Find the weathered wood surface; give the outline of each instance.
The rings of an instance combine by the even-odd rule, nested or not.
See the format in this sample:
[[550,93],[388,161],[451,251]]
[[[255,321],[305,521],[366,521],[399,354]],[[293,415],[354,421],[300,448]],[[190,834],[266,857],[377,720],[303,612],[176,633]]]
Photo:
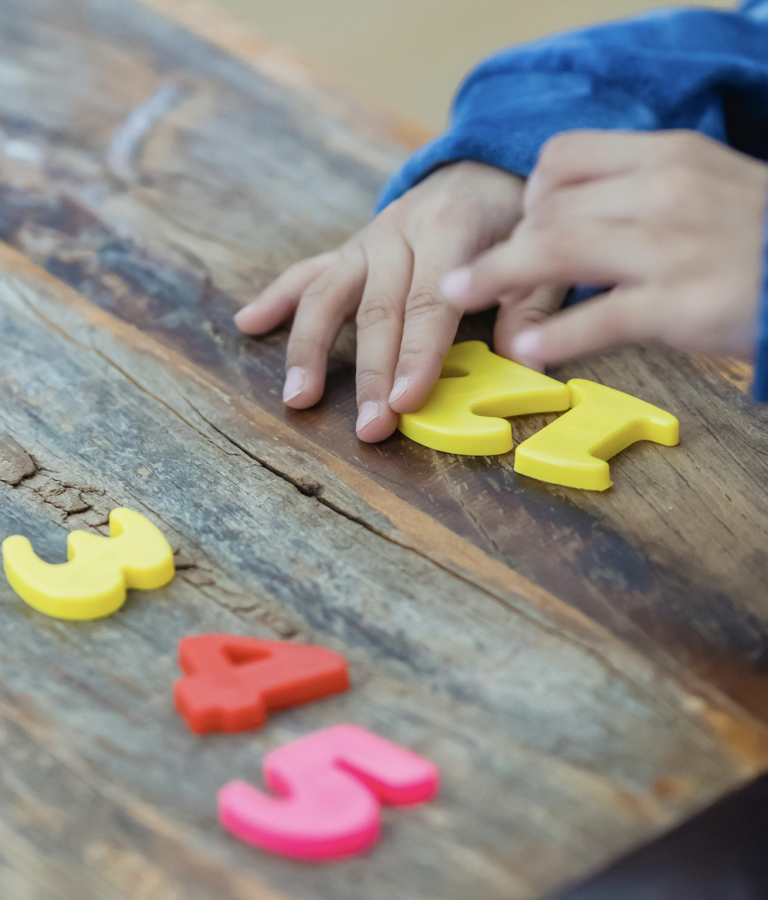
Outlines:
[[[169,589],[132,599],[120,614],[102,623],[79,625],[44,620],[0,586],[3,773],[0,779],[0,894],[5,898],[371,898],[535,898],[658,833],[768,764],[766,413],[753,409],[743,390],[744,372],[648,349],[602,356],[564,370],[627,389],[680,415],[682,448],[635,447],[614,463],[616,488],[597,496],[540,485],[513,474],[510,461],[443,457],[396,437],[375,448],[354,439],[354,389],[348,346],[337,351],[327,398],[312,412],[286,412],[279,401],[285,333],[254,342],[236,334],[230,315],[289,262],[338,243],[367,218],[377,189],[403,154],[390,121],[362,115],[314,87],[276,80],[129,0],[2,0],[0,24],[0,237],[21,252],[0,248],[0,535],[27,533],[48,559],[61,558],[66,530],[103,527],[109,508],[123,504],[145,512],[171,536],[184,567]],[[443,769],[445,793],[435,805],[386,813],[387,838],[368,859],[317,869],[272,859],[226,838],[215,821],[214,791],[233,776],[257,781],[261,754],[293,736],[346,719],[372,728],[431,756]],[[194,739],[171,711],[177,638],[210,629],[314,640],[344,652],[353,660],[353,692],[274,717],[263,731],[247,735]],[[486,319],[466,325],[466,335],[487,333]],[[520,438],[544,419],[514,423]]]
[[[361,447],[353,434],[354,404],[349,354],[341,353],[331,371],[328,397],[309,413],[286,413],[279,402],[285,334],[258,341],[243,340],[234,330],[230,314],[293,260],[335,245],[368,217],[374,194],[403,152],[371,136],[376,127],[366,120],[363,136],[321,110],[312,95],[268,81],[252,69],[137,5],[80,0],[5,0],[0,47],[0,126],[12,152],[0,160],[0,235],[96,302],[137,326],[270,414],[258,431],[267,438],[277,419],[511,568],[598,620],[653,658],[699,673],[762,717],[768,716],[766,598],[768,517],[766,443],[768,412],[754,408],[739,386],[706,365],[655,350],[625,351],[567,367],[560,376],[585,375],[634,392],[680,415],[684,445],[677,451],[638,446],[614,463],[616,489],[598,497],[539,485],[515,476],[509,461],[453,459],[425,450],[397,437],[380,447]],[[542,421],[515,423],[518,438]],[[479,321],[467,329],[482,334],[487,323]],[[378,509],[388,516],[386,495]]]
[[[154,341],[100,312],[6,249],[0,267],[0,383],[5,483],[0,490],[0,535],[26,533],[46,559],[62,559],[66,531],[76,527],[103,529],[108,510],[121,504],[148,514],[169,536],[183,564],[175,583],[161,591],[132,596],[124,611],[99,623],[74,624],[45,619],[23,604],[4,582],[0,586],[3,774],[0,784],[0,833],[3,837],[2,894],[21,897],[340,898],[529,898],[595,867],[698,807],[768,764],[766,729],[726,699],[691,690],[567,607],[521,582],[493,591],[366,525],[350,509],[331,469],[321,475],[337,505],[256,460],[208,422],[225,400],[217,386],[179,369]],[[386,840],[366,859],[319,868],[271,859],[226,837],[215,821],[215,790],[231,777],[258,781],[262,753],[314,728],[347,719],[394,738],[432,758],[441,768],[445,790],[436,804],[388,813]],[[258,733],[198,738],[175,716],[170,700],[178,638],[209,629],[317,641],[351,658],[354,689],[348,694],[277,715]],[[232,410],[239,428],[247,429],[247,411]],[[322,458],[309,471],[319,478]]]

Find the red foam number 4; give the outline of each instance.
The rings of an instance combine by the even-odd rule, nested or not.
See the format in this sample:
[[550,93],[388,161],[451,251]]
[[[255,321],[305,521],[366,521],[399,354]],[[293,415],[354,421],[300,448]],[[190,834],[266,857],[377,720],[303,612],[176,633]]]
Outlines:
[[228,731],[232,732],[260,726],[265,721],[267,712],[308,702],[348,688],[348,673],[346,660],[336,653],[320,647],[221,634],[209,634],[183,638],[179,645],[179,663],[186,676],[174,684],[174,698],[176,709],[194,732]]
[[380,829],[380,803],[403,805],[425,801],[435,796],[439,787],[439,772],[431,762],[404,748],[355,725],[343,725],[322,730],[272,751],[264,760],[263,771],[266,784],[280,796],[270,796],[243,782],[231,782],[220,789],[218,801],[220,822],[241,840],[280,855],[309,860],[333,860],[365,851],[377,841]]

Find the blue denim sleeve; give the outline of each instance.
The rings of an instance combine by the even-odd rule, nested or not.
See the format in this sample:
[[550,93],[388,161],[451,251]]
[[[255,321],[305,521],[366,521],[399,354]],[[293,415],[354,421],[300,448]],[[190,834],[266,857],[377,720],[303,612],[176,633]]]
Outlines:
[[[378,212],[439,167],[460,160],[475,160],[526,176],[532,171],[544,142],[559,132],[584,128],[644,131],[679,128],[696,130],[761,159],[768,159],[768,0],[750,0],[737,11],[674,8],[651,12],[635,18],[555,36],[504,51],[485,60],[466,79],[455,97],[449,126],[443,134],[417,151],[385,186],[377,206]],[[755,381],[755,395],[768,401],[768,301],[766,297],[757,370],[763,382]]]

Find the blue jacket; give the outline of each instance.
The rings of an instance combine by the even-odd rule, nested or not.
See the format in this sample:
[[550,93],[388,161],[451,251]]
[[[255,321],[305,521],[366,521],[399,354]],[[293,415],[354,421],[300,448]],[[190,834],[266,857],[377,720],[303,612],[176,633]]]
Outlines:
[[[632,19],[558,35],[500,52],[481,63],[464,81],[455,99],[449,127],[443,134],[417,151],[386,185],[377,205],[380,210],[442,164],[468,158],[527,176],[532,171],[543,143],[557,132],[583,128],[649,130],[684,128],[698,131],[768,162],[768,0],[749,0],[736,11],[673,8],[651,12]],[[753,392],[757,400],[768,401],[768,240]]]

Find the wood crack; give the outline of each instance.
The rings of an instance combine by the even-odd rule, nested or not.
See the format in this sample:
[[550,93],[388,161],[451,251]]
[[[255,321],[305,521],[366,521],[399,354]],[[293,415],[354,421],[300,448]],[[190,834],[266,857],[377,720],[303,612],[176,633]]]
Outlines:
[[111,506],[105,498],[105,491],[84,483],[59,478],[57,473],[45,467],[6,431],[0,434],[0,479],[14,489],[34,495],[36,501],[55,509],[60,523],[65,524],[74,516],[79,517],[79,522],[98,530],[108,523]]
[[[406,540],[401,540],[380,530],[360,516],[354,515],[323,496],[323,486],[316,481],[294,476],[263,460],[214,424],[185,398],[191,409],[217,434],[238,451],[275,476],[288,483],[303,495],[315,500],[333,512],[393,545],[412,553],[476,591],[538,628],[544,633],[572,645],[593,658],[613,677],[623,682],[641,700],[658,707],[658,697],[612,662],[609,656],[589,642],[538,615],[481,582],[474,580],[458,566],[454,566],[433,556]],[[169,403],[147,389],[96,346],[78,340],[51,321],[34,306],[25,295],[23,282],[16,282],[21,289],[14,293],[29,312],[74,345],[92,351],[145,395],[153,399],[220,451],[234,456]],[[709,687],[676,664],[668,666],[661,662],[668,676],[677,682],[686,685],[688,690],[718,707],[725,703],[730,706],[731,701],[719,693],[713,698]],[[694,715],[698,730],[706,734],[709,729]],[[680,708],[666,707],[674,715],[680,715]]]
[[[368,522],[345,511],[321,496],[322,486],[316,491],[307,491],[298,479],[266,462],[214,424],[190,403],[191,407],[210,428],[260,466],[293,486],[303,494],[313,499],[352,522],[361,526],[378,537],[412,553],[461,581],[473,589],[481,592],[495,602],[539,628],[545,633],[577,647],[595,660],[614,677],[624,682],[636,696],[653,705],[658,705],[658,697],[630,678],[607,657],[591,645],[527,612],[506,599],[464,575],[458,570],[446,565],[408,544],[396,540],[378,530]],[[673,660],[668,658],[669,674],[676,682],[681,677]],[[707,729],[696,720],[697,725],[702,734],[707,734]],[[675,714],[679,714],[679,710],[667,708]]]
[[36,460],[7,432],[2,432],[0,436],[0,480],[13,487],[17,486],[25,480],[34,476],[39,471],[39,466]]

